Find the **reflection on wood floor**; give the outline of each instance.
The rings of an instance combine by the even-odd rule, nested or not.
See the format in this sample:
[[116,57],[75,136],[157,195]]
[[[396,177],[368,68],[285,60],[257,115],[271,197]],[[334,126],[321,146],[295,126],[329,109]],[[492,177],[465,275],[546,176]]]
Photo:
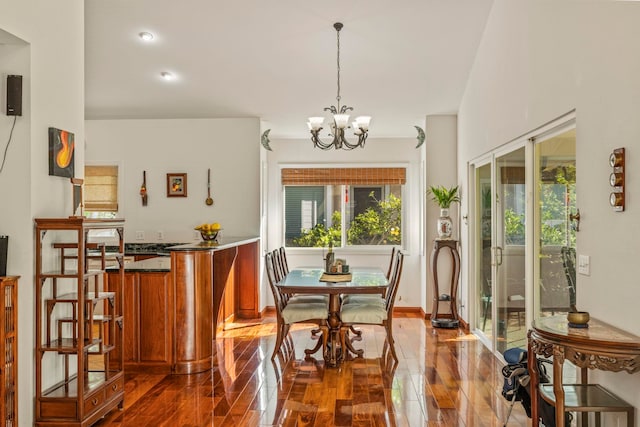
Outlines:
[[[270,358],[275,340],[275,325],[273,317],[252,325],[235,324],[220,335],[214,344],[218,366],[210,372],[193,375],[126,374],[125,410],[110,413],[95,426],[236,426],[324,426],[454,426],[483,427],[502,426],[509,404],[501,395],[503,381],[500,362],[474,337],[457,330],[433,329],[428,322],[418,317],[394,316],[394,332],[399,363],[391,367],[381,355],[385,334],[382,327],[363,327],[363,340],[355,343],[356,348],[365,348],[364,357],[348,361],[338,368],[326,368],[320,357],[304,360],[304,349],[315,345],[310,333],[311,327],[297,326],[292,332],[294,354],[272,362]],[[508,426],[531,426],[521,405],[516,403]]]

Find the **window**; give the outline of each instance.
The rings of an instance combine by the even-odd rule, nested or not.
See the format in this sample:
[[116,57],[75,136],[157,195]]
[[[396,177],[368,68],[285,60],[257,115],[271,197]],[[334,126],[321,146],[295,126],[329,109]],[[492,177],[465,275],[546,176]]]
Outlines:
[[85,166],[84,191],[84,206],[85,216],[92,218],[115,218],[118,210],[118,166],[112,165],[101,166],[95,165],[90,166]]
[[335,246],[359,246],[402,245],[402,216],[403,211],[402,198],[403,187],[406,181],[406,168],[287,168],[282,170],[282,181],[284,189],[284,221],[285,247],[326,247],[331,243]]

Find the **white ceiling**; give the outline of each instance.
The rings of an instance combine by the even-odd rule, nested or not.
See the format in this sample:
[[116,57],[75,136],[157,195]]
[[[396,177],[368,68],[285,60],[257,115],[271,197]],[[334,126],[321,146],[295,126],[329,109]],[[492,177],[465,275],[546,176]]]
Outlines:
[[[372,115],[369,137],[408,137],[416,135],[413,125],[422,125],[426,115],[455,113],[458,109],[468,76],[493,0],[325,0],[321,2],[299,0],[85,0],[86,64],[86,119],[259,117],[275,138],[308,137],[306,122],[309,116],[322,115],[324,107],[335,104],[337,86],[335,21],[342,22],[341,41],[341,103],[354,107],[353,116]],[[143,43],[137,35],[142,31],[152,32],[156,37],[152,43]],[[167,83],[160,78],[161,71],[171,71],[177,78]]]

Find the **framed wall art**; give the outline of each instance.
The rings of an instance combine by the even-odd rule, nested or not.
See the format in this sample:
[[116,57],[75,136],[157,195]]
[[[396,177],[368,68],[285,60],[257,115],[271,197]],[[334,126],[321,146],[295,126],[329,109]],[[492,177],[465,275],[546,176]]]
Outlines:
[[75,151],[74,134],[68,131],[62,130],[56,128],[50,127],[48,131],[49,139],[49,175],[70,178],[74,178],[74,157]]
[[167,173],[167,197],[187,197],[187,173]]

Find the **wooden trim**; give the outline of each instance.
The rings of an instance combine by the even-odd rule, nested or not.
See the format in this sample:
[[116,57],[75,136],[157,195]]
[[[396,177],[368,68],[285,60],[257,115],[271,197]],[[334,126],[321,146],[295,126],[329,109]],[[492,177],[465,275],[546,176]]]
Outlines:
[[420,307],[400,307],[394,306],[394,313],[403,314],[407,315],[408,314],[414,314],[421,318],[425,318],[425,313],[423,309]]
[[262,318],[267,317],[275,317],[276,315],[276,311],[274,306],[268,306],[264,307],[260,314],[261,319]]

